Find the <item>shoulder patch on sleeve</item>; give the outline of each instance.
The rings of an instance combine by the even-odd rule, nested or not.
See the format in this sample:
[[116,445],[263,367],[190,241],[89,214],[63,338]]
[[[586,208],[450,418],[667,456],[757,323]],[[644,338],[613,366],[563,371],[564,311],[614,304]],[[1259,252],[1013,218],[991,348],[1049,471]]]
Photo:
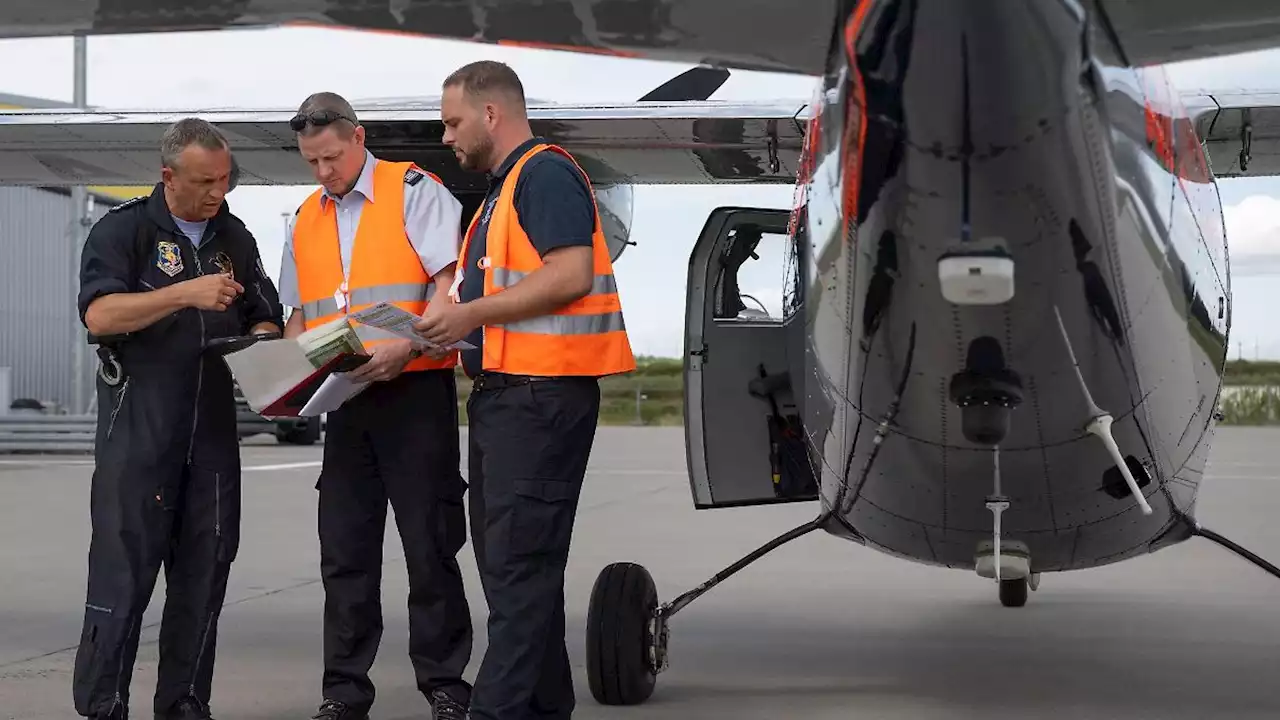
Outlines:
[[109,209],[108,212],[113,213],[118,212],[141,203],[147,200],[149,196],[143,195],[128,200]]
[[422,170],[414,167],[411,167],[406,170],[404,177],[404,183],[410,186],[414,186],[426,176]]

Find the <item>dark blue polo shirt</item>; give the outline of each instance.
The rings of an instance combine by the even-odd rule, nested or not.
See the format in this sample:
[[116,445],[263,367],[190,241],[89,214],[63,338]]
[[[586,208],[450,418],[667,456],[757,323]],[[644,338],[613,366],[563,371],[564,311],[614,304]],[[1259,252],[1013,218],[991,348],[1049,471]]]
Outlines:
[[[547,150],[534,155],[521,170],[514,193],[514,206],[520,224],[541,257],[555,248],[577,245],[591,246],[595,222],[594,205],[586,180],[572,161],[553,151]],[[468,302],[483,296],[484,271],[479,266],[480,259],[487,254],[486,236],[489,220],[505,179],[515,162],[533,146],[547,141],[534,137],[516,148],[489,176],[489,188],[465,260],[463,280],[459,288],[459,301]],[[482,332],[478,327],[465,339],[478,349],[460,352],[464,371],[472,378],[482,370]]]

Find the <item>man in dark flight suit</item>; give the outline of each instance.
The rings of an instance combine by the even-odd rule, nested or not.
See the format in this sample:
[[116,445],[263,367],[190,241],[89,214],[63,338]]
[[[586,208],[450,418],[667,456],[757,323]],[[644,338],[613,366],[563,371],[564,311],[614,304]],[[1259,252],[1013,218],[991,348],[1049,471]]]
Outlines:
[[153,708],[157,719],[207,720],[218,623],[230,567],[238,549],[240,512],[240,462],[233,380],[221,356],[203,352],[209,339],[283,330],[282,311],[275,286],[263,269],[254,237],[223,201],[233,176],[232,158],[224,136],[206,121],[185,118],[167,129],[161,144],[162,180],[150,194],[115,207],[92,228],[83,251],[78,302],[81,317],[103,361],[98,378],[98,422],[90,505],[92,528],[84,625],[74,667],[73,694],[76,711],[82,716],[113,720],[128,718],[129,690],[141,623],[162,561],[165,566],[167,595],[159,638],[159,669]]

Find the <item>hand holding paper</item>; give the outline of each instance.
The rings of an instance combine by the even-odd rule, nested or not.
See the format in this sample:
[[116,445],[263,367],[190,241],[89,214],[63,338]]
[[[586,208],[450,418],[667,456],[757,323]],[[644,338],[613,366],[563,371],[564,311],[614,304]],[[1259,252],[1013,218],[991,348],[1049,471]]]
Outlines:
[[[448,302],[437,302],[430,305],[425,317],[419,317],[389,303],[383,302],[355,313],[350,316],[361,323],[381,329],[411,341],[416,345],[431,349],[474,349],[473,345],[461,340],[474,326],[467,328],[455,337],[456,328],[462,325],[456,319],[460,307]],[[450,323],[446,334],[439,331],[440,317]],[[434,337],[428,331],[437,333]]]
[[438,346],[466,349],[475,349],[472,345],[462,340],[477,326],[473,321],[470,309],[464,304],[449,302],[431,303],[425,315],[416,321],[413,326],[416,333],[428,343]]

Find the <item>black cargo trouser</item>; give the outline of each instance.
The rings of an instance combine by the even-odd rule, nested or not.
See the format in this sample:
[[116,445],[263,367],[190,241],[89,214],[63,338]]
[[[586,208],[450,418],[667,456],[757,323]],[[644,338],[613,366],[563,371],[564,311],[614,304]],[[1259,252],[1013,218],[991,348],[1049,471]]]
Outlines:
[[[158,640],[159,662],[153,708],[161,716],[185,696],[192,695],[208,706],[210,699],[218,626],[232,563],[238,551],[241,499],[238,448],[235,425],[219,427],[216,418],[201,416],[204,424],[194,436],[168,437],[161,425],[170,417],[155,404],[164,401],[133,380],[101,397],[94,472],[91,483],[91,531],[84,623],[73,669],[73,699],[77,714],[90,717],[126,712],[130,705],[130,689],[142,623],[162,564],[165,572],[166,595]],[[195,458],[193,466],[184,463],[189,447]],[[168,438],[169,447],[155,447],[158,438]]]
[[577,507],[597,424],[600,402],[599,382],[593,377],[526,380],[493,374],[479,376],[468,401],[470,508],[472,541],[489,610],[487,648],[475,682],[470,711],[472,720],[523,720],[535,718],[569,719],[576,703],[565,637],[564,576]]
[[418,687],[426,695],[441,687],[465,705],[471,689],[461,677],[470,659],[473,641],[470,613],[457,558],[466,538],[463,498],[466,486],[460,472],[457,394],[453,370],[408,371],[389,381],[374,383],[327,417],[323,467],[319,481],[318,526],[325,600],[323,696],[365,711],[374,704],[375,690],[369,675],[382,635],[381,575],[388,500],[392,507],[402,544],[408,576],[409,654]]

